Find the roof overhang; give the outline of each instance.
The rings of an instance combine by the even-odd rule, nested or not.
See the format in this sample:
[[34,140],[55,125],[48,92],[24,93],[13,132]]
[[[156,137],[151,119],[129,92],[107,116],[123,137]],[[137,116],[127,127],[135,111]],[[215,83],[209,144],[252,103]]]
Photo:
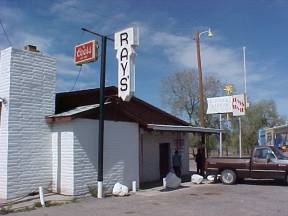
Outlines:
[[185,126],[173,125],[169,125],[151,124],[147,124],[147,128],[156,131],[167,131],[178,132],[195,133],[210,133],[217,134],[221,132],[226,132],[222,129],[207,128],[199,127]]
[[[48,123],[57,122],[63,122],[72,120],[78,114],[91,110],[96,109],[97,109],[101,106],[98,104],[91,104],[93,105],[80,106],[68,111],[57,114],[46,116],[46,120]],[[105,102],[104,105],[111,103],[112,102]]]

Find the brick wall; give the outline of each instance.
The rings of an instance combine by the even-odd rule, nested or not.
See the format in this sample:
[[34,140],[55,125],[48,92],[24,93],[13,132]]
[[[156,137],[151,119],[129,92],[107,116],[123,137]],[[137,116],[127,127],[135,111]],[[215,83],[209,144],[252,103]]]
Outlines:
[[[5,89],[9,92],[8,107],[8,122],[1,124],[2,133],[8,133],[8,140],[7,175],[7,194],[3,193],[0,194],[0,198],[12,198],[32,191],[38,188],[39,186],[48,187],[52,180],[52,164],[51,132],[49,127],[45,121],[45,116],[54,113],[56,64],[54,59],[39,53],[8,48],[0,53],[6,57],[1,58],[2,68],[6,68],[6,80],[4,85],[9,85]],[[5,162],[5,158],[1,157],[0,160]]]

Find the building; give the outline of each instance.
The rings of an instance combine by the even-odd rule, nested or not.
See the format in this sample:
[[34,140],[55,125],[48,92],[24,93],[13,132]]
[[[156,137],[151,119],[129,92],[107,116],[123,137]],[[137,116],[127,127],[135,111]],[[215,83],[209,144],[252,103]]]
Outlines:
[[35,52],[29,51],[29,46],[27,50],[18,50],[11,47],[1,51],[0,68],[0,94],[1,102],[0,143],[0,198],[9,199],[36,190],[39,186],[43,186],[47,187],[51,181],[52,164],[51,157],[51,128],[46,122],[44,117],[54,112],[55,106],[55,91],[56,63],[55,59],[44,55],[39,52]]
[[[87,193],[89,186],[97,185],[97,166],[99,99],[99,89],[93,89],[55,94],[55,80],[56,68],[55,59],[47,56],[28,47],[27,51],[10,48],[1,51],[0,68],[0,168],[0,198],[9,199],[31,192],[41,186],[63,194],[76,195]],[[117,87],[106,87],[105,95],[104,172],[104,188],[110,189],[117,181],[130,187],[133,180],[138,183],[157,181],[164,177],[171,168],[171,158],[174,151],[177,148],[182,156],[182,174],[188,173],[189,169],[187,134],[191,132],[208,133],[218,133],[218,130],[212,129],[191,127],[188,123],[169,114],[136,97],[132,98],[130,102],[122,102],[117,97]]]

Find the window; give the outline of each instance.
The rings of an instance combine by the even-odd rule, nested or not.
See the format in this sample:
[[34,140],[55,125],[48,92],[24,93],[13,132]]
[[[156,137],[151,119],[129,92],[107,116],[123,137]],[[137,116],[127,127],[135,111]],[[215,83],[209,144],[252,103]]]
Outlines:
[[254,157],[258,159],[266,159],[269,152],[270,154],[271,150],[267,148],[258,148],[260,149],[256,149]]

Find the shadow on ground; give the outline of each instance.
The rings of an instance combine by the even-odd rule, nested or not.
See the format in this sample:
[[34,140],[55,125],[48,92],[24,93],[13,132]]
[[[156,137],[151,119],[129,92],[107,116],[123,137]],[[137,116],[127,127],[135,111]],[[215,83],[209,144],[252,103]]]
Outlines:
[[269,179],[264,179],[260,180],[254,179],[246,179],[244,180],[238,181],[237,184],[253,185],[270,186],[283,186],[288,185],[285,182],[285,181]]
[[188,188],[190,187],[188,186],[182,186],[180,185],[179,187],[175,188],[165,188],[158,190],[161,192],[169,192],[183,189]]

